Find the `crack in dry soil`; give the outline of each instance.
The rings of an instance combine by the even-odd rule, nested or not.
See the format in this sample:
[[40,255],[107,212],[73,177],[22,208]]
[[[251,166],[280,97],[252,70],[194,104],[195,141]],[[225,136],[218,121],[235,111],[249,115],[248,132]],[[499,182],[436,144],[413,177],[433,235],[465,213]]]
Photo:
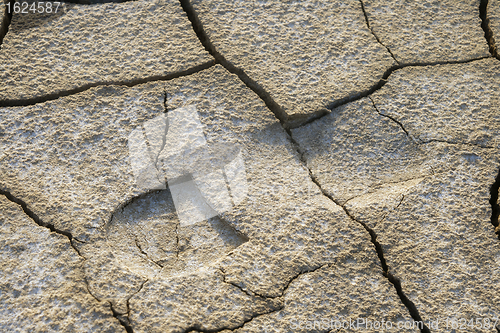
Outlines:
[[128,317],[121,314],[114,309],[113,305],[109,300],[108,302],[113,315],[113,317],[117,319],[121,326],[123,326],[127,333],[132,333],[134,332],[132,327],[130,324],[129,318]]
[[80,93],[95,87],[104,86],[109,86],[114,85],[131,87],[142,84],[157,81],[166,81],[196,73],[209,68],[215,65],[215,61],[209,61],[185,70],[164,75],[157,75],[144,78],[139,78],[121,81],[106,81],[90,83],[71,89],[26,99],[14,99],[0,100],[0,107],[29,106],[57,99],[61,97],[64,97]]
[[[291,126],[296,119],[291,119],[281,107],[281,106],[272,99],[271,95],[253,80],[246,75],[243,70],[238,68],[224,58],[215,48],[204,29],[202,24],[189,0],[179,0],[191,23],[194,30],[200,41],[207,51],[224,67],[230,72],[238,75],[241,80],[260,97],[280,122],[288,134],[293,146],[299,154],[301,161],[309,172],[310,178],[319,188],[324,195],[333,202],[343,208],[345,212],[352,220],[361,224],[370,235],[383,269],[383,274],[395,288],[400,299],[407,309],[414,320],[423,322],[415,305],[403,292],[400,280],[389,271],[384,255],[382,247],[378,241],[376,233],[364,223],[355,219],[349,213],[346,208],[338,203],[324,191],[318,181],[313,175],[300,151],[298,143],[293,138],[290,128],[299,127],[325,116],[328,112],[320,111],[312,115],[308,115],[308,119],[300,122],[299,126]],[[332,103],[328,107],[330,110],[341,105],[345,104],[369,95],[382,87],[387,81],[387,79],[395,70],[410,66],[424,66],[440,64],[469,63],[469,62],[487,58],[489,57],[483,57],[477,59],[445,62],[408,64],[393,66],[386,71],[380,81],[371,88],[360,94],[348,97]],[[426,333],[430,332],[428,328],[424,325],[420,332]],[[202,331],[200,332],[219,332],[220,330]],[[194,326],[186,332],[197,330]]]
[[484,36],[487,42],[489,47],[489,52],[493,55],[491,56],[495,57],[500,60],[500,55],[499,55],[497,50],[493,33],[490,26],[489,25],[489,19],[487,15],[488,0],[482,0],[480,1],[479,10],[481,22],[481,26],[484,32]]
[[[330,111],[336,108],[361,99],[365,97],[368,97],[383,87],[387,82],[392,73],[398,70],[408,67],[421,67],[442,65],[465,64],[490,58],[491,56],[482,57],[464,60],[444,61],[400,64],[392,66],[386,70],[381,79],[371,87],[361,92],[356,93],[334,101],[325,107]],[[298,128],[313,122],[329,114],[328,112],[319,116],[311,116],[305,121],[295,124],[289,128]]]
[[142,282],[142,283],[137,291],[130,296],[130,297],[126,299],[126,306],[127,310],[126,314],[117,312],[113,307],[112,303],[110,301],[109,303],[114,316],[120,323],[125,329],[127,333],[133,333],[134,331],[130,321],[130,314],[131,310],[130,305],[130,299],[132,298],[142,290],[144,286],[149,280],[147,279]]
[[[328,104],[325,109],[316,110],[310,114],[304,115],[288,115],[282,107],[272,98],[270,93],[254,80],[249,77],[242,69],[237,67],[225,58],[222,54],[218,52],[205,31],[202,23],[192,5],[190,0],[179,0],[183,9],[186,13],[198,38],[205,49],[208,52],[215,58],[216,63],[220,64],[231,73],[236,74],[245,85],[258,95],[279,121],[285,129],[297,128],[306,125],[327,115],[333,109],[343,105],[360,99],[369,96],[381,88],[386,84],[389,77],[394,71],[407,67],[417,67],[452,64],[463,64],[490,58],[491,56],[462,60],[413,63],[398,64],[390,67],[386,70],[381,79],[370,88],[364,91],[355,93],[340,99],[334,101]],[[368,19],[366,22],[369,25]],[[362,7],[364,11],[364,5]]]
[[285,128],[288,121],[288,115],[278,103],[276,103],[269,93],[260,85],[246,74],[243,69],[237,67],[226,59],[222,54],[218,52],[206,33],[200,20],[190,1],[191,0],[179,0],[181,5],[192,25],[193,29],[204,48],[208,52],[215,58],[215,62],[221,65],[231,73],[236,74],[244,84],[260,97],[261,99],[281,123]]
[[[69,240],[70,245],[73,249],[84,261],[87,260],[80,252],[74,243],[75,242],[85,243],[73,237],[70,232],[58,229],[52,224],[48,223],[42,221],[36,213],[32,211],[24,201],[16,197],[8,191],[0,189],[0,194],[5,196],[8,200],[20,206],[24,213],[34,222],[39,226],[49,229],[50,231],[63,236]],[[125,329],[126,329],[127,333],[133,333],[133,331],[126,326],[115,314],[117,314],[112,305],[109,301],[111,311],[113,315]],[[102,301],[90,291],[89,283],[87,278],[84,273],[84,280],[86,287],[87,292],[96,300],[100,303]]]
[[491,206],[492,209],[491,222],[495,229],[495,231],[500,241],[500,229],[499,225],[500,207],[498,199],[499,199],[500,183],[500,168],[498,174],[496,177],[495,182],[491,185],[490,190],[490,197],[491,195],[489,202]]
[[382,114],[379,110],[371,96],[368,96],[373,105],[373,106],[379,115],[387,118],[399,125],[399,127],[403,130],[407,137],[410,137],[408,131],[406,130],[401,122],[395,119],[395,118],[388,115]]
[[48,223],[42,221],[37,214],[32,211],[24,201],[16,197],[8,191],[0,189],[0,194],[5,196],[8,200],[20,206],[25,214],[29,216],[36,224],[42,227],[47,228],[52,232],[65,236],[69,241],[73,249],[77,252],[79,256],[85,259],[81,254],[77,248],[73,243],[73,240],[83,243],[85,242],[80,241],[73,237],[70,232],[58,229],[52,224]]
[[361,4],[361,8],[363,12],[366,23],[366,24],[368,28],[376,39],[378,43],[385,47],[390,54],[392,58],[396,61],[397,64],[401,64],[400,63],[390,49],[384,44],[383,44],[379,38],[375,33],[370,25],[367,13],[366,12],[363,0],[359,0]]
[[[362,225],[365,230],[370,234],[371,241],[374,246],[383,271],[383,276],[387,278],[394,287],[401,301],[408,310],[410,315],[414,321],[424,323],[414,303],[406,296],[402,289],[401,281],[389,271],[389,267],[385,258],[383,249],[381,245],[377,240],[377,233],[365,223],[354,218],[349,212],[344,205],[342,205],[324,190],[308,166],[303,154],[301,153],[299,144],[294,139],[291,132],[287,130],[291,141],[296,150],[299,154],[301,161],[309,172],[309,175],[311,179],[318,187],[324,196],[343,209],[347,216],[353,221]],[[422,333],[431,333],[427,326],[423,323]]]
[[448,140],[440,139],[431,139],[424,141],[420,139],[414,139],[405,128],[402,123],[393,117],[389,115],[384,114],[379,110],[371,96],[368,96],[378,114],[391,120],[397,124],[405,133],[412,141],[419,145],[432,143],[435,142],[445,143],[455,145],[467,145],[487,149],[492,149],[496,148],[492,146],[483,145],[475,143],[461,142],[452,141]]
[[[244,289],[236,284],[231,282],[226,282],[226,274],[222,268],[219,268],[223,278],[223,282],[231,285],[237,288],[252,298],[256,296],[265,299],[275,299],[284,297],[285,294],[290,285],[298,278],[304,274],[311,273],[316,271],[326,266],[330,266],[330,263],[326,263],[319,266],[309,270],[304,270],[292,277],[283,290],[281,296],[263,296]],[[188,328],[184,333],[192,332],[215,333],[220,332],[226,330],[233,331],[242,328],[254,319],[258,317],[280,311],[285,308],[285,303],[283,299],[281,304],[276,308],[266,312],[255,315],[248,319],[238,326],[233,328],[221,328],[210,330],[203,329],[198,325],[194,325]]]

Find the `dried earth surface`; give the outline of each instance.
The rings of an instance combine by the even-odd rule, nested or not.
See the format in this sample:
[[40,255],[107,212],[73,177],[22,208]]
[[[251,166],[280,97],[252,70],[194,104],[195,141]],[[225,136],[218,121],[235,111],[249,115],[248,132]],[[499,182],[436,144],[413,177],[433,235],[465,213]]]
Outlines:
[[61,4],[57,13],[14,13],[11,21],[3,4],[0,10],[0,263],[0,331],[13,332],[390,332],[500,332],[500,298],[499,187],[500,183],[500,67],[494,39],[500,40],[500,4],[493,1],[421,1],[416,4],[400,1],[285,1],[141,0],[137,1],[79,1]]

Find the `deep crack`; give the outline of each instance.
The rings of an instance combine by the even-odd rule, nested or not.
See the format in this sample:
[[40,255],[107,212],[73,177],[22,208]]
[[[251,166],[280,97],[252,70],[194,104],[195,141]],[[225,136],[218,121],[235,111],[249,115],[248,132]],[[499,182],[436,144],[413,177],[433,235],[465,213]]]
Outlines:
[[167,93],[168,92],[164,91],[164,102],[163,100],[164,108],[164,113],[168,113],[167,100],[168,98]]
[[422,333],[430,333],[430,331],[423,321],[415,305],[403,292],[400,280],[389,271],[389,267],[384,256],[382,245],[377,240],[377,233],[365,223],[354,218],[345,207],[345,205],[342,205],[329,194],[325,191],[324,191],[319,182],[313,174],[311,170],[308,166],[303,153],[301,153],[299,144],[295,140],[292,135],[291,131],[287,130],[293,145],[299,154],[301,162],[302,162],[308,171],[311,179],[319,188],[324,196],[337,205],[341,207],[350,219],[362,225],[365,230],[370,234],[371,241],[374,246],[382,268],[383,274],[395,288],[398,295],[402,303],[404,304],[413,320],[417,322],[422,322],[423,327],[421,330]]
[[[5,5],[4,16],[5,19],[2,23],[0,27],[0,49],[1,51],[1,46],[3,43],[4,38],[8,32],[10,24],[12,20],[12,14],[13,10],[12,10],[15,0],[10,0],[8,1],[4,1]],[[7,5],[8,2],[10,5],[11,10],[10,12],[8,11],[9,7]]]
[[140,292],[143,288],[145,284],[150,280],[146,279],[142,283],[137,291],[130,296],[126,301],[126,305],[127,311],[126,316],[115,311],[112,306],[111,302],[110,301],[111,308],[113,312],[113,316],[118,319],[120,323],[125,329],[127,333],[133,333],[133,328],[130,321],[130,299]]
[[[326,108],[331,111],[332,110],[343,105],[359,100],[365,97],[368,97],[383,87],[388,81],[388,79],[393,72],[408,67],[421,67],[441,65],[464,64],[482,60],[490,58],[492,56],[487,56],[465,60],[445,61],[441,61],[425,63],[409,63],[397,65],[394,65],[387,69],[380,80],[371,87],[361,92],[355,93],[340,99],[334,101],[328,104]],[[320,119],[329,114],[329,112],[311,116],[306,120],[302,122],[294,123],[293,126],[287,126],[290,128],[298,128]]]
[[[370,235],[382,268],[383,274],[394,286],[398,295],[414,320],[423,322],[414,303],[404,294],[400,280],[391,273],[384,256],[383,248],[377,240],[377,234],[365,223],[354,218],[345,207],[341,205],[323,190],[321,186],[308,167],[289,129],[302,126],[326,115],[325,111],[320,111],[292,127],[290,118],[278,103],[274,101],[271,95],[245,73],[243,69],[237,67],[227,60],[216,49],[209,39],[189,0],[179,0],[190,21],[197,36],[207,51],[215,58],[215,62],[211,61],[184,71],[161,76],[155,76],[125,81],[92,83],[76,88],[57,93],[21,100],[6,100],[0,101],[0,106],[26,106],[44,102],[85,91],[93,87],[105,85],[124,85],[129,87],[153,81],[171,80],[178,77],[192,74],[212,67],[215,63],[219,63],[230,72],[237,75],[247,87],[256,93],[273,113],[287,131],[309,173],[311,180],[317,185],[324,195],[336,204],[343,208],[344,212],[354,221],[362,225]],[[389,76],[396,70],[412,66],[427,66],[464,63],[481,60],[488,57],[483,57],[469,60],[406,64],[401,65],[389,49],[379,39],[370,26],[363,2],[360,0],[367,26],[380,44],[384,46],[398,64],[387,69],[378,83],[365,91],[351,95],[328,104],[328,109],[332,110],[337,107],[368,96],[384,86]],[[74,238],[69,232],[57,229],[51,224],[43,222],[25,203],[8,192],[0,189],[0,193],[7,197],[11,201],[21,206],[24,212],[38,225],[49,229],[53,232],[63,235],[69,239],[71,245],[80,256],[85,259],[73,243]],[[480,6],[480,14],[482,21],[482,26],[492,55],[498,58],[493,36],[486,13],[488,0],[482,0]],[[500,185],[500,170],[495,182],[490,189],[491,195],[492,214],[491,221],[494,226],[498,227],[499,208],[498,201],[498,192]],[[256,317],[278,311],[284,308],[284,304],[276,309],[254,316],[244,322],[239,326],[231,329],[223,328],[208,330],[203,329],[197,325],[188,328],[185,332],[197,331],[211,333],[219,332],[226,329],[233,330],[242,327]],[[122,324],[128,333],[133,332],[129,319],[130,313],[129,301],[132,296],[127,301],[127,315],[124,320],[124,315],[117,312],[110,303],[110,307],[114,317]],[[266,298],[274,298],[283,297],[292,282],[303,274],[313,272],[329,264],[323,264],[313,269],[300,272],[291,279],[283,290],[282,295],[273,297],[267,297],[254,293],[255,296]],[[404,132],[408,135],[401,123],[389,116],[383,115],[398,123]],[[251,294],[237,285],[229,283],[251,296]],[[420,332],[430,332],[426,325]],[[164,102],[165,110],[167,111],[166,103],[167,97],[165,92]],[[6,32],[8,28],[1,27],[0,33]],[[135,294],[139,292],[147,281],[146,279]],[[177,247],[179,244],[179,238],[177,233]],[[221,270],[226,284],[224,271]],[[0,45],[3,38],[4,34],[0,38]]]
[[405,306],[408,310],[410,315],[415,322],[421,322],[423,326],[420,331],[424,333],[430,333],[429,329],[424,323],[415,305],[405,294],[402,289],[401,283],[400,279],[395,276],[389,271],[389,267],[384,256],[382,245],[377,241],[377,235],[374,230],[365,223],[354,218],[345,207],[337,203],[334,199],[327,195],[330,199],[339,205],[352,220],[357,222],[362,225],[365,229],[370,235],[371,241],[374,245],[383,270],[383,274],[395,288],[398,295],[401,301]]
[[128,316],[123,316],[125,315],[121,314],[115,310],[111,302],[108,301],[111,310],[113,315],[125,329],[127,333],[132,333],[134,332],[129,320]]
[[284,127],[287,127],[289,118],[287,114],[282,108],[271,96],[264,88],[246,74],[243,69],[237,67],[230,62],[221,54],[217,50],[210,40],[207,33],[206,33],[200,20],[190,1],[191,0],[179,0],[181,5],[192,25],[193,29],[204,48],[208,52],[214,57],[216,62],[222,66],[231,73],[236,74],[244,84],[261,98],[261,99],[272,112]]
[[27,215],[38,225],[42,227],[47,228],[52,232],[65,236],[69,241],[71,246],[78,254],[80,256],[85,259],[81,254],[77,248],[73,243],[73,240],[83,243],[85,242],[80,241],[73,237],[70,232],[58,229],[52,224],[48,223],[42,221],[37,214],[32,211],[24,201],[16,197],[8,191],[0,189],[0,194],[5,196],[8,200],[20,206],[26,215]]
[[80,93],[95,87],[115,85],[131,87],[149,82],[160,81],[166,81],[196,73],[209,68],[215,65],[214,61],[209,61],[182,71],[172,73],[164,75],[157,75],[144,78],[139,78],[121,81],[106,81],[90,83],[71,89],[26,99],[0,100],[0,107],[29,106],[57,99],[61,97],[64,97]]
[[500,229],[499,225],[500,207],[498,199],[499,199],[500,183],[500,168],[499,171],[496,177],[495,182],[491,185],[490,190],[490,198],[489,202],[491,206],[492,209],[491,222],[495,229],[495,231],[500,241]]
[[[81,253],[77,247],[74,243],[75,242],[85,243],[73,237],[70,232],[58,229],[52,224],[48,223],[42,221],[36,213],[32,211],[24,201],[16,197],[8,191],[0,189],[0,194],[5,196],[8,200],[20,206],[24,213],[34,221],[38,226],[46,228],[55,233],[61,235],[65,237],[69,240],[70,245],[75,251],[84,261],[87,260]],[[115,311],[110,301],[109,303],[112,313],[115,318],[118,319],[122,326],[124,326],[127,332],[128,333],[133,333],[130,326],[130,329],[124,324],[123,319],[119,318],[120,314]],[[100,304],[101,300],[91,292],[88,280],[84,272],[83,277],[87,292]]]
[[371,32],[379,44],[380,44],[385,47],[390,54],[392,58],[396,61],[397,64],[401,64],[400,63],[390,49],[384,44],[383,44],[379,38],[375,33],[369,23],[368,15],[367,15],[364,4],[362,0],[358,0],[360,1],[362,10],[365,18],[366,24],[368,28]]
[[489,24],[489,19],[487,15],[488,0],[480,0],[479,11],[481,22],[481,27],[484,32],[484,36],[488,44],[489,48],[489,52],[495,57],[500,60],[500,56],[497,50],[493,33]]

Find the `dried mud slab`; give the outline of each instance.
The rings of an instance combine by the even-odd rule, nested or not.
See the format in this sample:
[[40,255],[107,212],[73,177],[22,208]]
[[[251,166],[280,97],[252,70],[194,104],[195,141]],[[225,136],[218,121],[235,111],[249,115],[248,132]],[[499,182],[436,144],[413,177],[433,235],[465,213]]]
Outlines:
[[290,117],[290,121],[307,118],[314,114],[324,112],[330,103],[359,93],[370,88],[379,81],[384,73],[395,62],[385,47],[379,44],[368,28],[359,1],[332,2],[328,1],[269,1],[265,2],[215,1],[200,1],[194,0],[192,4],[199,17],[208,36],[215,47],[228,61],[245,71],[248,76],[262,86]]
[[131,88],[116,86],[97,87],[81,93],[30,106],[0,108],[0,142],[3,152],[0,156],[1,188],[8,191],[25,202],[46,223],[52,224],[58,229],[70,232],[76,238],[82,241],[86,241],[110,220],[115,209],[140,193],[142,189],[136,185],[131,167],[127,142],[130,132],[142,123],[164,112],[164,91],[156,84],[147,84]]
[[402,182],[417,178],[432,173],[432,167],[426,163],[425,154],[419,146],[407,136],[403,129],[396,123],[390,119],[379,114],[369,98],[364,98],[335,109],[328,115],[319,120],[300,128],[292,130],[293,137],[298,142],[300,151],[303,152],[308,166],[325,191],[337,202],[342,205],[350,199],[394,183]]
[[178,2],[174,0],[142,1],[85,5],[62,3],[57,13],[35,14],[31,13],[14,15],[0,52],[0,61],[3,67],[0,76],[0,100],[16,100],[41,98],[46,95],[53,95],[92,84],[107,82],[130,82],[134,80],[155,76],[163,76],[182,71],[212,59],[203,49],[192,29],[190,23]]
[[[329,282],[323,287],[331,286],[330,292],[348,295],[358,274],[369,274],[380,288],[357,294],[360,303],[378,304],[368,309],[359,309],[359,315],[373,316],[382,306],[390,319],[397,320],[410,317],[392,286],[384,277],[368,233],[358,224],[349,219],[342,209],[326,199],[309,177],[285,132],[260,99],[234,76],[217,66],[212,69],[164,83],[171,97],[167,99],[168,110],[172,110],[195,105],[208,145],[239,143],[245,153],[244,157],[248,190],[247,198],[219,217],[249,239],[208,268],[191,273],[176,274],[170,270],[163,269],[155,278],[148,281],[138,294],[130,299],[130,320],[136,332],[182,331],[186,329],[205,330],[234,329],[265,314],[282,310],[288,304],[285,299],[291,282],[306,272],[328,266],[353,276]],[[343,304],[323,305],[322,310],[327,308],[333,313],[341,310],[347,300]],[[334,275],[324,278],[330,281]],[[306,299],[297,301],[307,303]]]
[[0,325],[5,332],[44,332],[49,331],[70,332],[118,332],[123,329],[113,315],[108,303],[98,301],[88,292],[82,267],[84,261],[71,246],[69,240],[64,236],[51,232],[47,229],[39,226],[24,213],[19,205],[7,200],[5,196],[0,195],[0,262],[2,269],[2,279],[0,283]]
[[482,147],[491,147],[500,148],[500,138],[498,134],[500,123],[500,62],[492,58],[464,64],[428,66],[424,67],[408,67],[397,71],[392,74],[386,85],[371,96],[377,108],[381,114],[393,118],[403,126],[411,138],[419,142],[445,141],[451,143],[461,143],[475,145]]
[[[373,269],[369,263],[365,263],[365,270],[358,269],[364,264],[357,258],[336,265],[335,267],[325,266],[311,273],[305,273],[291,283],[284,296],[284,307],[278,311],[260,316],[254,319],[235,331],[239,333],[248,332],[274,332],[278,333],[293,332],[335,332],[341,329],[354,328],[361,331],[394,330],[402,332],[419,332],[417,329],[404,329],[404,323],[409,321],[404,310],[393,308],[394,302],[392,286],[381,282],[379,275],[370,275]],[[370,304],[363,301],[367,290],[377,295]],[[350,285],[349,293],[340,293],[337,285]],[[374,308],[380,312],[373,312]],[[379,316],[384,312],[384,317]],[[398,325],[403,328],[398,329]]]
[[371,28],[383,44],[388,47],[400,63],[421,63],[459,61],[489,56],[488,45],[484,37],[484,32],[481,28],[481,20],[479,16],[479,0],[470,0],[457,2],[452,0],[442,1],[421,1],[415,2],[375,0],[363,0],[365,9]]
[[[367,99],[345,105],[318,121],[292,131],[313,174],[325,191],[338,200],[345,200],[345,207],[354,218],[367,224],[377,235],[389,267],[401,280],[405,293],[415,304],[424,320],[440,321],[435,325],[428,325],[432,332],[446,332],[452,329],[452,320],[479,318],[490,321],[489,329],[493,329],[493,323],[500,313],[497,286],[500,280],[500,261],[497,253],[498,241],[491,223],[490,187],[494,183],[500,163],[498,141],[500,125],[497,113],[499,76],[495,75],[497,60],[489,59],[468,64],[410,68],[402,69],[391,75],[388,83],[373,95],[374,104]],[[346,173],[353,177],[346,177],[340,165],[349,165],[346,161],[336,162],[344,156],[354,156]],[[474,328],[468,326],[468,330],[480,332],[486,331],[475,324]],[[392,174],[393,182],[386,182],[382,178]],[[378,128],[376,135],[370,129],[373,122]],[[359,144],[359,136],[364,137],[363,145]]]

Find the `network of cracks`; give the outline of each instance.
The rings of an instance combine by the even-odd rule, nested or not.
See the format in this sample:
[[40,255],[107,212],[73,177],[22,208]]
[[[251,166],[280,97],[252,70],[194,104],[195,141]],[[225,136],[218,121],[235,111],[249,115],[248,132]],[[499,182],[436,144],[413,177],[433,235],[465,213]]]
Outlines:
[[[234,74],[265,103],[268,109],[277,118],[305,168],[307,168],[311,180],[319,189],[326,200],[341,208],[347,217],[354,223],[358,224],[366,231],[377,256],[383,277],[388,280],[395,290],[400,300],[414,321],[426,323],[414,302],[405,293],[404,286],[388,260],[373,224],[368,222],[350,210],[348,202],[356,197],[345,200],[336,197],[325,187],[323,182],[308,162],[308,156],[305,149],[296,135],[303,128],[321,121],[339,109],[350,104],[367,98],[381,116],[401,129],[410,138],[409,132],[403,123],[392,116],[379,111],[372,96],[389,82],[391,75],[402,69],[414,67],[425,67],[439,65],[467,64],[481,61],[489,57],[462,60],[422,63],[403,63],[397,60],[392,52],[374,32],[370,25],[363,1],[360,1],[360,7],[365,17],[367,26],[377,40],[390,54],[396,64],[386,69],[380,80],[367,89],[329,103],[327,108],[306,116],[291,116],[273,99],[272,95],[242,69],[233,64],[216,48],[205,31],[200,19],[189,0],[180,0],[180,5],[188,18],[196,35],[206,51],[212,56],[213,60],[183,71],[161,76],[154,76],[127,81],[105,82],[95,82],[67,90],[26,99],[0,100],[0,107],[30,106],[83,92],[95,87],[117,85],[132,87],[149,82],[167,81],[196,74],[220,65],[230,73]],[[291,285],[301,277],[334,265],[334,263],[322,263],[299,271],[285,282],[280,295],[274,296],[262,295],[227,279],[226,272],[220,268],[218,273],[224,282],[230,284],[249,296],[276,301],[263,310],[257,312],[233,327],[222,327],[215,329],[205,329],[202,322],[183,329],[184,332],[217,332],[242,328],[257,317],[280,311],[285,307],[284,296]],[[54,224],[44,222],[30,206],[30,204],[15,196],[12,191],[0,189],[0,193],[10,201],[21,207],[25,214],[38,225],[67,238],[72,247],[84,261],[88,260],[79,248],[85,241],[76,239],[70,231],[58,229]],[[223,250],[228,252],[248,241],[248,237],[234,228],[221,217],[209,220],[209,225],[205,228],[214,228],[221,234],[226,234],[231,245]],[[499,222],[500,208],[499,204],[500,168],[494,182],[489,186],[492,232],[496,233],[500,240],[500,229]],[[113,216],[116,222],[123,210],[139,204],[147,196],[153,196],[155,201],[161,200],[166,210],[170,209],[175,219],[168,189],[152,192],[135,197],[126,204],[120,205]],[[487,13],[488,1],[481,1],[479,8],[481,24],[492,58],[500,59],[496,47],[493,33],[490,27]],[[117,310],[110,301],[110,310],[127,332],[133,332],[130,316],[130,301],[148,282],[147,278],[140,283],[140,287],[126,300],[126,311]],[[177,262],[183,249],[180,244],[182,237],[179,233],[179,221],[168,227],[171,235],[172,251],[172,261]],[[135,239],[138,250],[161,269],[169,263],[163,259],[159,261],[150,259],[152,255],[144,250],[140,240]],[[0,31],[0,42],[6,35],[13,15],[7,14]],[[472,143],[464,144],[481,149],[495,149],[493,147]],[[163,96],[164,100],[165,113],[171,111],[167,102],[168,95],[166,91]],[[425,324],[419,331],[430,332],[430,328]],[[461,143],[442,140],[441,143],[456,145]],[[206,253],[198,254],[202,262]],[[403,194],[398,205],[406,198]],[[433,142],[427,141],[418,144],[428,144]],[[93,296],[100,301],[98,296]],[[88,284],[87,289],[91,293]]]

